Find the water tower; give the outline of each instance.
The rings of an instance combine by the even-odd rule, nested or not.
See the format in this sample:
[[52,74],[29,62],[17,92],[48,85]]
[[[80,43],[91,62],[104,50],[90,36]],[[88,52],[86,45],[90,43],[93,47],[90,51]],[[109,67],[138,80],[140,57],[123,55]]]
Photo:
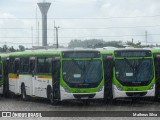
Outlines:
[[47,13],[49,8],[51,4],[52,3],[47,2],[44,0],[43,2],[37,3],[40,9],[42,16],[42,46],[47,46]]

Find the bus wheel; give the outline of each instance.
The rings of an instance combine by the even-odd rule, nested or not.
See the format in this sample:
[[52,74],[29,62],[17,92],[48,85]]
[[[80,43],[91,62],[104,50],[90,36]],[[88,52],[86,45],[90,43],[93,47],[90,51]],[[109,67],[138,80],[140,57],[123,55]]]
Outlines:
[[21,96],[22,100],[27,101],[28,99],[26,94],[26,90],[24,84],[21,88]]
[[51,105],[57,105],[61,102],[58,100],[54,99],[53,93],[51,91],[50,96],[50,101]]

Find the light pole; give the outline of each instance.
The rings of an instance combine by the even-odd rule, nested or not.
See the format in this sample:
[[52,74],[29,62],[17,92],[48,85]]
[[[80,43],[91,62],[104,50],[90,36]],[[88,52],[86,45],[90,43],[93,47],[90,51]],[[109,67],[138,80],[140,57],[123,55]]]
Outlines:
[[56,39],[57,45],[56,43],[57,50],[59,46],[58,43],[58,29],[61,27],[58,26],[57,28],[56,26],[54,27],[56,31]]

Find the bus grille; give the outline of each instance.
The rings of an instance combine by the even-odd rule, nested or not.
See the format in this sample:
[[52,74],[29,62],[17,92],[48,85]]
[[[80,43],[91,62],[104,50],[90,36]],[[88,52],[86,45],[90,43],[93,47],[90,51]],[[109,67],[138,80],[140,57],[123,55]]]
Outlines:
[[137,97],[144,96],[148,93],[146,92],[126,92],[126,95],[130,97]]
[[94,94],[73,94],[74,97],[78,99],[85,98],[92,98],[96,95]]

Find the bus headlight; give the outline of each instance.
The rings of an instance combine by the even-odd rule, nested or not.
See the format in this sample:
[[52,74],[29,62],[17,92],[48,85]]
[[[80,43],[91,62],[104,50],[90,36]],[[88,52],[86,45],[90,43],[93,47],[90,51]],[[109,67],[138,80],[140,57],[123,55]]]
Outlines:
[[155,82],[154,85],[153,83],[149,89],[150,90],[152,90],[155,86]]
[[63,86],[63,87],[65,91],[65,92],[70,93],[71,93],[66,86]]
[[102,91],[103,90],[103,86],[101,86],[98,90],[98,92]]
[[121,91],[124,90],[119,86],[121,85],[116,85],[116,88]]

